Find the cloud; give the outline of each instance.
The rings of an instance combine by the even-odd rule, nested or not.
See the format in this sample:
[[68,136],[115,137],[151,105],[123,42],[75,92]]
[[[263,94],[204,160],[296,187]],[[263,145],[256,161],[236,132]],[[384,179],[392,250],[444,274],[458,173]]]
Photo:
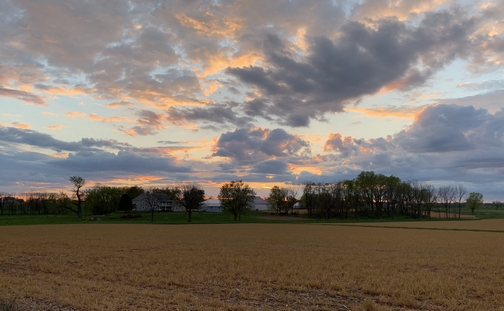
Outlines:
[[225,157],[233,159],[242,164],[250,164],[264,161],[273,157],[282,157],[299,156],[310,153],[310,143],[294,135],[288,133],[282,129],[274,129],[272,130],[252,127],[240,129],[222,134],[214,147],[215,151],[211,156],[218,157]]
[[17,122],[14,122],[10,124],[1,123],[0,121],[0,125],[2,126],[11,127],[19,129],[29,129],[32,127],[28,124],[25,124]]
[[504,87],[504,80],[487,80],[489,81],[484,81],[480,83],[462,83],[457,85],[457,87],[462,88],[473,91],[486,90],[502,90]]
[[[138,148],[126,143],[110,139],[106,140],[90,138],[85,138],[75,142],[67,142],[56,139],[49,135],[32,130],[26,130],[0,126],[0,162],[3,164],[1,170],[3,178],[0,182],[0,186],[16,187],[21,182],[33,189],[43,186],[33,184],[36,180],[41,181],[41,176],[45,177],[47,181],[51,181],[50,187],[64,187],[68,182],[68,176],[78,174],[90,180],[105,180],[126,176],[152,174],[160,176],[165,180],[175,181],[194,177],[188,177],[193,171],[192,167],[200,167],[198,162],[180,161],[158,148]],[[58,154],[51,154],[53,149]]]
[[51,130],[61,130],[62,126],[61,124],[57,124],[59,125],[53,125],[47,126],[45,127]]
[[474,140],[470,138],[470,134],[477,134],[472,132],[486,122],[491,116],[487,110],[482,109],[476,110],[473,106],[462,107],[454,105],[440,105],[427,108],[419,114],[415,123],[406,130],[402,131],[396,135],[395,140],[406,150],[412,152],[434,152],[461,151],[476,148]]
[[128,101],[121,101],[119,102],[115,102],[104,105],[108,108],[110,108],[115,109],[121,107],[130,106],[134,104]]
[[2,96],[14,98],[25,102],[30,104],[41,105],[47,105],[42,97],[25,91],[10,89],[0,87],[0,96]]
[[255,164],[251,172],[255,173],[275,175],[278,174],[286,174],[288,171],[288,166],[286,162],[279,160],[266,160]]
[[100,151],[98,152],[79,152],[74,154],[70,154],[66,159],[57,159],[49,162],[50,165],[80,173],[97,172],[125,172],[141,174],[152,173],[156,173],[179,172],[186,173],[192,170],[188,167],[176,164],[172,159],[165,156],[161,157],[148,156],[134,153],[129,151],[120,151],[116,154],[107,152]]
[[388,174],[393,174],[407,180],[412,179],[431,181],[437,181],[441,180],[474,183],[488,183],[501,182],[500,174],[504,173],[502,169],[503,161],[502,155],[504,151],[504,110],[493,114],[484,109],[477,109],[471,106],[446,105],[441,104],[427,107],[417,115],[413,123],[406,129],[386,138],[366,139],[357,139],[350,137],[345,137],[339,133],[330,134],[324,146],[327,154],[323,162],[326,167],[323,174],[327,180],[331,176],[337,176],[341,174],[354,173],[363,170],[372,170]]
[[402,20],[427,12],[432,11],[441,6],[454,1],[434,0],[406,0],[400,1],[378,0],[365,0],[353,7],[352,12],[352,18],[364,21],[367,19],[378,19],[392,16],[401,20]]
[[362,96],[375,93],[385,86],[393,84],[395,88],[406,90],[425,84],[430,76],[460,55],[464,55],[468,44],[467,37],[474,22],[469,18],[458,15],[454,12],[443,11],[436,13],[428,13],[416,28],[395,20],[378,20],[373,29],[359,22],[348,22],[341,27],[339,38],[335,41],[321,35],[310,39],[309,55],[301,60],[288,49],[289,43],[274,34],[269,34],[263,44],[266,57],[266,65],[261,67],[253,66],[238,68],[227,68],[226,73],[235,77],[244,84],[255,89],[262,94],[262,98],[264,114],[277,116],[282,124],[296,127],[309,125],[309,120],[327,112],[341,112],[349,101],[356,100]]
[[114,123],[121,122],[125,121],[132,122],[129,118],[116,116],[114,117],[104,117],[100,116],[95,113],[92,113],[88,115],[88,118],[93,121],[99,121],[109,123]]
[[122,143],[115,140],[105,140],[89,138],[83,138],[77,142],[67,142],[56,139],[50,135],[43,133],[34,130],[0,126],[0,142],[7,143],[12,143],[36,147],[53,150],[58,152],[67,151],[71,151],[75,152],[80,151],[85,151],[89,152],[98,151],[93,147],[105,147],[122,150],[123,149],[133,147],[127,143]]
[[138,125],[128,129],[124,129],[122,133],[132,136],[136,136],[138,135],[143,136],[152,135],[156,134],[155,130],[166,128],[163,123],[167,118],[162,114],[147,110],[141,110],[137,112],[137,116],[140,117],[136,121]]
[[370,117],[386,118],[390,117],[401,118],[413,118],[421,111],[426,107],[424,106],[387,106],[385,107],[368,108],[354,107],[346,107],[345,111],[361,113],[362,115]]
[[86,116],[86,113],[80,112],[65,112],[67,113],[63,113],[67,116],[71,118],[84,117]]
[[237,107],[237,103],[230,102],[229,103],[208,105],[205,107],[194,107],[188,108],[170,107],[168,111],[168,118],[172,123],[180,125],[189,122],[197,122],[197,121],[218,123],[223,124],[229,123],[238,126],[243,126],[251,122],[254,119],[247,117],[240,117],[238,112],[233,109]]

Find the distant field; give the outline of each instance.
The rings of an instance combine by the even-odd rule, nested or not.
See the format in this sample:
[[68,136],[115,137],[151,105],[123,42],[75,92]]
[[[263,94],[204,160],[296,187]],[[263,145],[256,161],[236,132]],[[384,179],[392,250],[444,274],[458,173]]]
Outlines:
[[466,220],[460,221],[456,220],[444,221],[433,221],[411,222],[379,222],[372,223],[368,222],[364,223],[360,223],[344,224],[350,226],[359,226],[382,227],[412,228],[437,229],[462,230],[485,231],[493,231],[504,232],[504,219],[487,219],[485,220]]
[[[504,310],[504,237],[504,233],[399,229],[310,224],[223,224],[184,226],[175,225],[44,225],[0,227],[0,300],[16,299],[18,306],[41,310],[72,308],[84,310],[389,310]],[[498,225],[488,220],[469,222]]]

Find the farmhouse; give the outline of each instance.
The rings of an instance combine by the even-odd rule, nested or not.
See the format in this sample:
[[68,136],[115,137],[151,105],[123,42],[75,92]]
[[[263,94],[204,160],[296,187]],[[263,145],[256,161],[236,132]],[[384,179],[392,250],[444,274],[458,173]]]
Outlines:
[[133,211],[150,211],[152,207],[156,211],[183,211],[185,210],[179,203],[174,200],[170,200],[167,194],[161,193],[157,193],[149,194],[143,193],[132,200],[133,206]]

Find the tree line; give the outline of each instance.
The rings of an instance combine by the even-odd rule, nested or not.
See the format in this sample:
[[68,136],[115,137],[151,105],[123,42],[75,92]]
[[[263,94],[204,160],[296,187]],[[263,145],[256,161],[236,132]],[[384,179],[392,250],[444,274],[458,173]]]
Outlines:
[[[332,183],[317,183],[309,182],[304,184],[301,200],[303,206],[310,216],[316,214],[327,219],[332,218],[367,217],[376,218],[387,217],[391,218],[397,215],[407,216],[414,218],[431,217],[434,212],[441,218],[460,218],[462,207],[467,206],[474,214],[474,210],[483,206],[483,197],[480,193],[474,192],[469,193],[463,185],[453,186],[444,186],[436,187],[427,183],[416,181],[410,181],[406,182],[395,176],[388,176],[381,174],[377,174],[372,171],[363,171],[356,178]],[[288,211],[292,206],[292,192],[285,189],[278,189],[274,187],[271,191],[268,199],[271,209]],[[494,200],[493,205],[497,208],[501,207],[501,202]]]
[[[38,192],[26,192],[18,195],[11,193],[0,193],[0,216],[5,213],[16,214],[62,214],[75,213],[79,218],[83,216],[83,208],[94,215],[108,214],[119,211],[128,213],[134,209],[132,200],[141,194],[151,214],[151,221],[153,221],[155,212],[159,206],[158,194],[166,195],[171,201],[175,202],[184,208],[188,216],[188,222],[192,221],[192,212],[200,210],[205,199],[205,191],[198,184],[192,183],[182,184],[174,187],[154,188],[145,189],[137,185],[128,187],[114,187],[97,184],[84,190],[86,180],[79,176],[72,176],[68,179],[72,185],[72,197],[63,192],[56,193]],[[235,221],[240,220],[243,213],[250,209],[256,194],[254,190],[240,180],[222,184],[218,198],[221,202],[221,210],[232,215]]]
[[[451,218],[461,218],[461,209],[465,206],[473,211],[483,205],[483,196],[476,192],[469,193],[463,185],[436,187],[427,183],[416,181],[402,181],[396,176],[387,176],[369,171],[363,171],[356,178],[332,183],[304,183],[301,198],[298,199],[298,189],[273,186],[267,199],[269,208],[276,213],[293,213],[297,203],[310,215],[328,218],[391,217],[398,215],[416,218],[429,217],[435,212],[438,217]],[[82,217],[84,208],[94,215],[101,215],[119,211],[128,212],[133,209],[132,200],[143,193],[153,219],[156,208],[156,194],[166,194],[169,199],[183,207],[188,215],[188,221],[192,221],[192,212],[200,209],[205,199],[205,192],[198,184],[188,183],[173,187],[155,188],[145,189],[139,186],[114,187],[97,184],[84,190],[86,180],[79,176],[72,176],[68,179],[72,185],[72,194],[70,198],[66,193],[28,192],[17,195],[10,193],[0,193],[0,215],[8,214],[56,214],[75,213],[78,217]],[[223,184],[218,195],[222,210],[232,215],[234,219],[239,221],[243,213],[249,210],[257,193],[240,179]],[[491,204],[497,209],[504,205],[499,201],[495,201]]]

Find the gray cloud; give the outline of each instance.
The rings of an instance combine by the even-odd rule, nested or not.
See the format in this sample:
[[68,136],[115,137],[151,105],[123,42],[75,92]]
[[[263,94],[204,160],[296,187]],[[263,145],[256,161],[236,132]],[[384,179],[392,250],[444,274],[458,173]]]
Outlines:
[[487,110],[481,109],[476,110],[471,106],[464,107],[453,105],[437,105],[439,106],[428,107],[417,117],[417,121],[406,131],[402,131],[395,136],[394,141],[404,149],[411,152],[436,152],[461,151],[476,148],[476,140],[473,135],[478,135],[473,131],[482,125],[487,124],[491,117]]
[[476,109],[471,106],[445,105],[434,105],[426,108],[407,129],[387,138],[369,139],[356,139],[336,134],[331,135],[326,143],[327,154],[324,159],[328,169],[323,175],[318,177],[306,172],[300,175],[298,179],[302,181],[307,179],[324,180],[341,179],[348,174],[356,176],[360,170],[371,170],[386,174],[392,174],[406,180],[441,181],[445,184],[460,182],[468,183],[474,190],[486,193],[484,184],[489,185],[501,182],[501,174],[503,173],[504,135],[504,110],[493,114],[484,109]]
[[141,110],[137,112],[138,119],[137,120],[137,125],[127,129],[121,128],[125,134],[133,136],[139,135],[144,136],[158,134],[154,131],[161,129],[165,127],[163,123],[166,119],[164,115],[160,113],[156,113],[152,111],[148,110]]
[[[287,48],[288,44],[273,34],[268,35],[263,45],[267,61],[267,67],[256,67],[228,68],[226,72],[248,85],[256,88],[263,94],[262,103],[263,114],[271,114],[279,117],[282,123],[292,126],[308,126],[309,119],[326,112],[341,112],[347,101],[357,99],[363,95],[372,94],[388,84],[395,82],[398,88],[405,90],[424,84],[431,75],[458,56],[463,56],[468,46],[467,36],[475,21],[445,11],[437,13],[429,13],[420,23],[418,27],[411,27],[401,22],[388,19],[377,22],[376,29],[372,29],[359,22],[349,22],[341,26],[341,34],[335,42],[323,36],[312,37],[309,56],[301,61]],[[273,103],[264,108],[265,101]],[[417,69],[420,62],[422,70]]]
[[226,124],[226,123],[238,126],[243,126],[251,123],[253,119],[249,117],[241,117],[238,112],[234,110],[237,106],[237,103],[227,102],[229,103],[209,105],[205,107],[194,107],[188,108],[170,107],[167,112],[169,120],[173,123],[178,124],[182,124],[186,122],[192,122],[201,121],[205,123],[210,122],[222,124]]
[[288,133],[282,129],[276,129],[272,130],[259,128],[250,128],[246,129],[238,129],[232,132],[228,132],[221,135],[216,145],[216,150],[212,156],[217,157],[227,157],[233,159],[242,164],[251,164],[267,160],[271,157],[295,157],[304,154],[310,154],[310,146],[308,142],[300,138]]
[[279,160],[268,160],[257,163],[250,172],[256,173],[267,174],[286,174],[288,170],[288,166],[286,162]]
[[99,152],[81,152],[74,154],[69,154],[68,158],[51,161],[47,164],[57,167],[80,173],[89,172],[123,172],[140,174],[176,172],[189,172],[192,170],[188,167],[176,165],[172,159],[167,157],[141,155],[127,151],[121,151],[116,154],[101,151]]
[[[1,190],[17,188],[24,185],[32,189],[62,187],[68,184],[68,176],[78,174],[87,179],[95,180],[126,177],[149,174],[159,176],[164,176],[168,180],[173,181],[191,178],[188,174],[193,174],[192,166],[198,166],[198,162],[179,162],[158,148],[137,148],[125,143],[114,140],[105,140],[90,138],[84,138],[76,142],[67,142],[56,139],[49,135],[31,130],[25,130],[0,126],[0,173],[1,178],[0,185],[5,187]],[[59,152],[70,152],[66,158],[58,158],[45,154],[46,150],[51,150]],[[39,152],[26,152],[26,148],[46,149]],[[115,153],[108,150],[118,150]],[[44,184],[50,180],[50,184]]]
[[90,138],[83,138],[79,141],[75,142],[67,142],[56,139],[47,134],[38,132],[34,130],[0,126],[0,144],[9,145],[12,143],[20,144],[53,150],[59,152],[67,151],[74,152],[79,152],[84,151],[91,152],[98,151],[98,148],[109,148],[118,150],[129,149],[133,147],[130,144],[116,141],[112,139],[106,140]]
[[42,97],[25,91],[9,89],[0,87],[0,96],[12,97],[13,98],[23,101],[27,103],[39,105],[47,105]]
[[502,98],[504,98],[504,90],[497,90],[489,92],[460,98],[452,98],[436,99],[436,102],[440,104],[453,104],[467,106],[472,106],[478,108],[483,108],[488,110],[493,113],[500,111],[503,107],[502,102]]

